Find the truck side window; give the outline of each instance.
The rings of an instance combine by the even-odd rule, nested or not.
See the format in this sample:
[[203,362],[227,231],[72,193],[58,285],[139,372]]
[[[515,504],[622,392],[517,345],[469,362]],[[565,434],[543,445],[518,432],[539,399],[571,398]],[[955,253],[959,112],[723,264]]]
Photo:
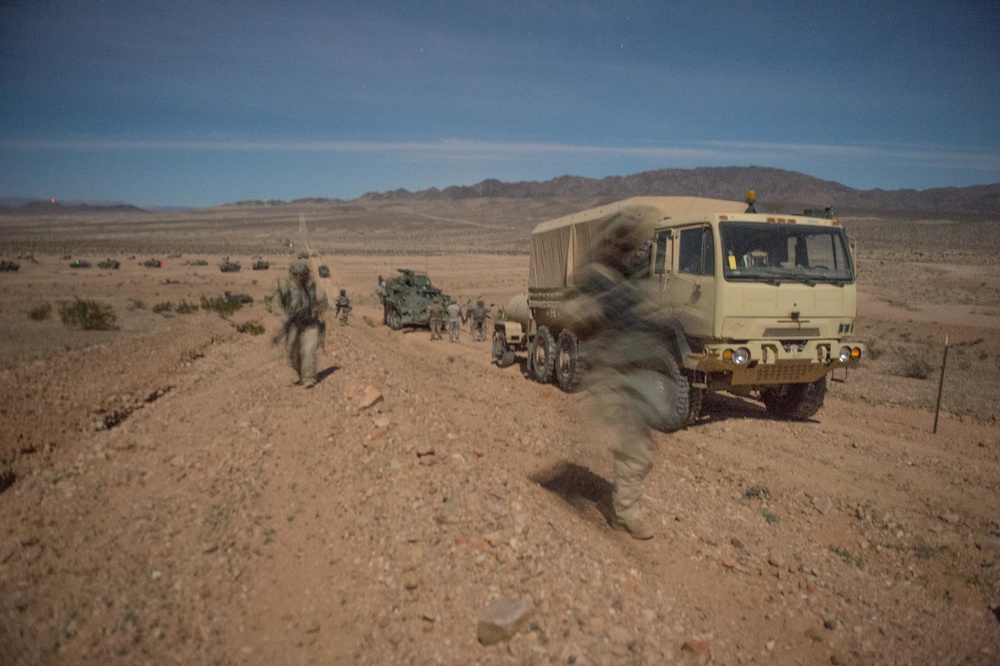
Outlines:
[[714,275],[714,240],[710,228],[704,227],[688,229],[682,230],[680,234],[680,253],[679,272],[696,275]]
[[668,237],[667,232],[662,232],[657,236],[656,243],[656,252],[654,272],[658,275],[662,275],[665,271],[667,244]]

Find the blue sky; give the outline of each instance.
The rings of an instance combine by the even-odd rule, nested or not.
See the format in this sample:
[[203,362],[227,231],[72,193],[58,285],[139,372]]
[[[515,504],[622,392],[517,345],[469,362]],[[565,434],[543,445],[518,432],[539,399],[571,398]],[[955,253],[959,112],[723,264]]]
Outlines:
[[196,2],[0,0],[0,196],[202,206],[247,199],[354,198],[366,192],[473,184],[489,177],[506,181],[543,180],[567,174],[599,178],[662,168],[758,165],[794,170],[861,189],[931,188],[1000,182],[1000,2],[814,2],[526,1]]

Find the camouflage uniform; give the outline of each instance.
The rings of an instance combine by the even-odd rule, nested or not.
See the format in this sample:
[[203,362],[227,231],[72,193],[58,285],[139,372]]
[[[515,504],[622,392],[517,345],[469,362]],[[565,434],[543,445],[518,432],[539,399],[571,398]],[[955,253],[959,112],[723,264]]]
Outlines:
[[298,383],[310,388],[316,384],[316,353],[325,336],[325,324],[320,317],[328,306],[326,296],[310,278],[308,266],[302,262],[295,262],[289,268],[291,279],[278,287],[277,293],[278,299],[287,316],[283,330],[289,363],[298,375]]
[[459,342],[461,326],[466,320],[461,307],[457,302],[451,302],[446,309],[448,316],[449,330],[449,338],[450,342]]
[[443,328],[445,309],[439,298],[435,298],[430,306],[428,311],[431,334],[431,340],[438,340],[442,339],[441,333]]
[[485,321],[489,316],[489,310],[486,308],[483,299],[478,299],[474,307],[469,312],[469,316],[472,321],[471,330],[471,334],[474,341],[483,341],[486,339],[485,332]]
[[653,537],[652,523],[641,509],[644,480],[653,466],[654,446],[650,427],[660,419],[658,412],[657,382],[665,370],[664,339],[652,317],[656,301],[646,294],[640,282],[632,281],[633,269],[628,260],[633,257],[636,240],[626,231],[612,229],[603,247],[601,261],[586,267],[578,281],[580,295],[573,303],[568,324],[580,338],[580,356],[588,368],[583,383],[606,430],[614,462],[614,478],[612,527],[626,530],[633,538],[646,539]]
[[350,300],[346,293],[346,289],[341,289],[338,297],[335,302],[335,313],[341,325],[343,326],[347,324],[349,314],[352,308]]

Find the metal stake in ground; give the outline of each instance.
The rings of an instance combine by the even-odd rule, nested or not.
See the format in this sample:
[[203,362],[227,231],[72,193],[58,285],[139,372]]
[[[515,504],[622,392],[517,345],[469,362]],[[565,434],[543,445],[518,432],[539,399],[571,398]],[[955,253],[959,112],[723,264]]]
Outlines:
[[946,334],[942,364],[941,368],[937,398],[935,410],[934,423],[932,433],[936,434],[943,387],[943,383],[949,345],[948,334]]

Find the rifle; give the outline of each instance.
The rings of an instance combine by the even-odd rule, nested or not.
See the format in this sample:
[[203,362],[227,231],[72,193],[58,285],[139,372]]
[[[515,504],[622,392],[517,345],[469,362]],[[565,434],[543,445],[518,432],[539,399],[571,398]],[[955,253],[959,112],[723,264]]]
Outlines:
[[311,304],[289,314],[281,330],[272,340],[272,344],[277,344],[282,337],[287,338],[293,328],[303,329],[318,323],[322,326],[322,322],[317,319],[313,313],[313,305]]

